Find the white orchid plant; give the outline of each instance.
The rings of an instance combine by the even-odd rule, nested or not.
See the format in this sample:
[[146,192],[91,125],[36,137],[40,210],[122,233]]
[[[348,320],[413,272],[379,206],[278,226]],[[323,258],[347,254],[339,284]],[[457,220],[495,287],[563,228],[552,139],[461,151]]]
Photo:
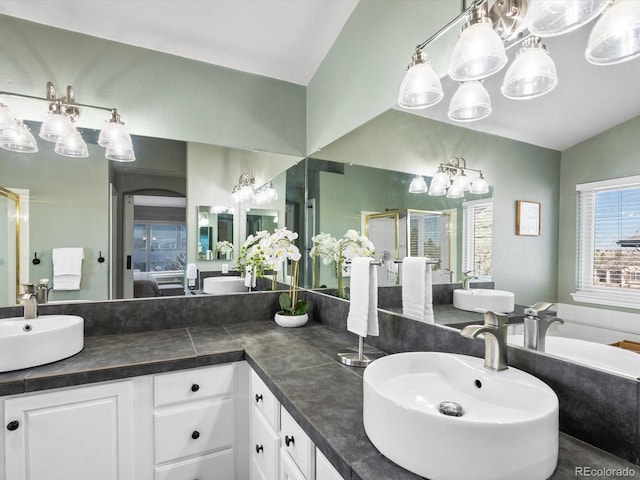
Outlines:
[[257,232],[255,236],[250,234],[241,247],[238,262],[240,268],[257,277],[263,276],[266,269],[274,272],[272,284],[274,290],[277,272],[281,271],[287,260],[292,261],[289,292],[282,293],[279,298],[280,305],[284,313],[290,315],[300,315],[306,313],[308,306],[307,302],[297,299],[298,286],[299,261],[301,257],[300,251],[294,243],[298,236],[296,232],[284,228],[278,229],[272,234],[265,230]]
[[215,248],[215,252],[220,254],[225,255],[233,253],[234,247],[232,243],[228,241],[221,241],[216,244]]
[[317,287],[318,277],[317,265],[317,260],[321,258],[325,265],[330,265],[335,264],[338,281],[338,296],[345,299],[345,294],[343,276],[343,267],[346,262],[350,261],[355,257],[372,257],[375,252],[375,246],[365,235],[361,235],[356,230],[350,229],[338,240],[329,234],[323,233],[312,237],[313,246],[309,254],[314,261],[314,287]]

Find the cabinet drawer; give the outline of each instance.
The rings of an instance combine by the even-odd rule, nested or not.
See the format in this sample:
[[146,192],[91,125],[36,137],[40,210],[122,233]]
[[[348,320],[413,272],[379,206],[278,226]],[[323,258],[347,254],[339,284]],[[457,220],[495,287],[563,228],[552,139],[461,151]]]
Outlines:
[[281,451],[281,467],[279,480],[313,480],[313,479],[306,477],[301,471],[288,453],[287,453],[284,448]]
[[232,447],[234,426],[233,417],[233,403],[231,399],[199,403],[180,409],[172,409],[154,413],[155,427],[156,463],[160,463],[213,450]]
[[277,431],[279,427],[279,418],[280,406],[279,402],[266,385],[252,369],[251,374],[251,401],[264,415],[273,429]]
[[316,456],[315,460],[316,466],[316,480],[343,480],[343,478],[331,464],[328,460],[316,446]]
[[281,406],[281,426],[280,433],[282,450],[289,453],[306,478],[311,479],[314,471],[314,461],[315,447],[309,438],[286,410]]
[[234,386],[234,363],[222,365],[188,370],[154,376],[154,406],[159,406],[213,396],[232,395]]
[[234,465],[233,450],[229,449],[224,451],[193,459],[156,468],[155,480],[183,480],[187,479],[208,480],[234,480]]
[[280,443],[280,439],[264,417],[256,407],[252,407],[251,441],[250,447],[252,458],[259,466],[267,480],[277,480],[277,475],[278,455]]

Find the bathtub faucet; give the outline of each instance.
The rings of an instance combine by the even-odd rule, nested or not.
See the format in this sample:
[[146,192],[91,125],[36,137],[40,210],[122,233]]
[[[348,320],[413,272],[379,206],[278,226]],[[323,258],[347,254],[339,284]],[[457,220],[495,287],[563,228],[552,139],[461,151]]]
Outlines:
[[562,319],[555,317],[547,318],[547,312],[553,304],[546,302],[539,302],[531,306],[524,309],[524,347],[526,348],[544,352],[546,335],[548,328],[554,323],[564,324]]

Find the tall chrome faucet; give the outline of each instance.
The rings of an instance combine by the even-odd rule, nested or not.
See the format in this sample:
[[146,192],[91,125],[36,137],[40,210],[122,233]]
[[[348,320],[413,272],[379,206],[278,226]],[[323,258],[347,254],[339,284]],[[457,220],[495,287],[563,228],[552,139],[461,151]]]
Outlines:
[[484,366],[489,369],[497,371],[501,371],[508,368],[507,361],[507,325],[508,317],[507,315],[486,311],[484,314],[484,325],[471,325],[464,327],[460,333],[463,337],[474,338],[483,333],[485,345],[485,361]]
[[554,323],[564,324],[563,320],[557,317],[547,318],[547,312],[553,304],[546,302],[539,302],[531,306],[524,309],[524,347],[543,352],[545,351],[546,335],[548,328]]
[[471,271],[466,271],[468,272],[464,272],[462,282],[462,287],[465,291],[470,289],[470,281],[473,279],[477,279],[478,277],[474,275]]
[[23,294],[18,296],[17,300],[23,303],[24,307],[24,313],[23,315],[25,319],[33,319],[37,318],[37,308],[38,306],[35,288],[33,284],[21,284],[24,290]]

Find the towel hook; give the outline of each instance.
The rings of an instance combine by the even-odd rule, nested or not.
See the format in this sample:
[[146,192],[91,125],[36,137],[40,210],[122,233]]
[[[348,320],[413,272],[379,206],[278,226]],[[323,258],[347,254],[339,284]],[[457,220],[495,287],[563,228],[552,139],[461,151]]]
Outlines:
[[42,262],[41,261],[37,256],[37,252],[34,252],[34,259],[33,257],[32,262],[34,265],[38,265]]
[[105,262],[105,258],[102,255],[101,251],[99,251],[99,255],[98,260],[97,258],[98,263],[103,263]]

